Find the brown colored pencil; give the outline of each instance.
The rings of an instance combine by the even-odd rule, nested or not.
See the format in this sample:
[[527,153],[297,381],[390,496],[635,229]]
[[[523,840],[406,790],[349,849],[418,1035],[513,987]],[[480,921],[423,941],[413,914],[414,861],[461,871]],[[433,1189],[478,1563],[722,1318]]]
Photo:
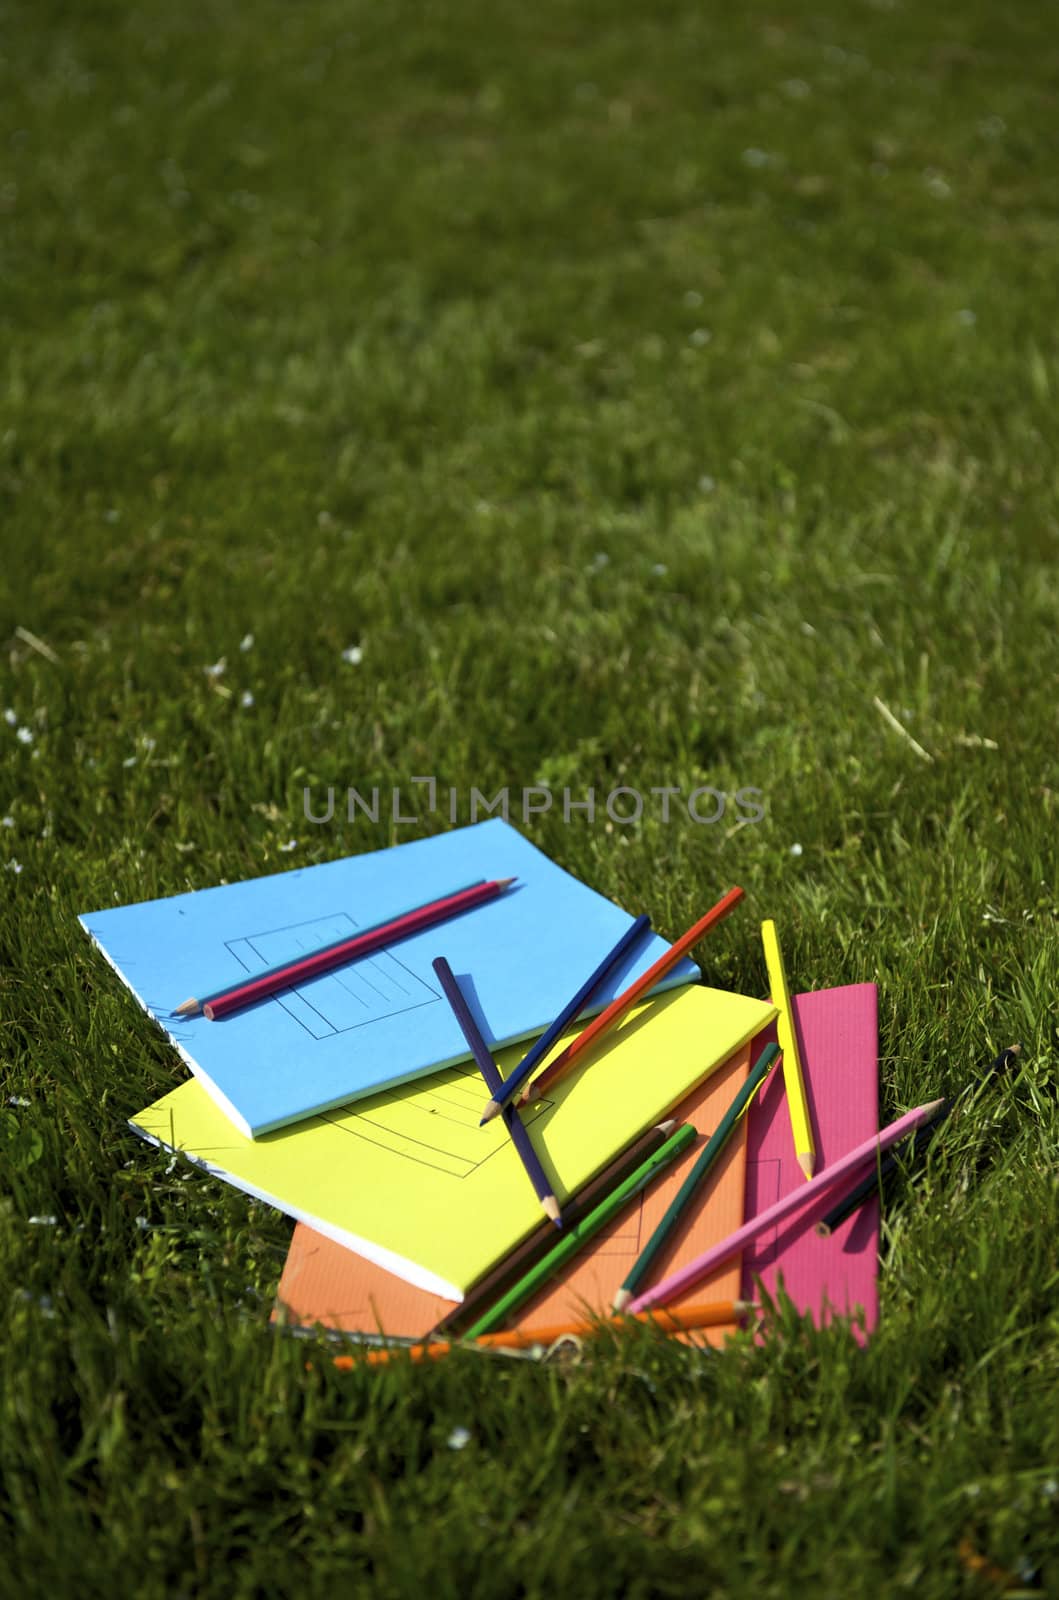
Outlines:
[[624,991],[578,1035],[552,1063],[522,1091],[518,1105],[535,1100],[569,1072],[585,1052],[603,1036],[637,1001],[643,997],[687,954],[689,950],[744,898],[744,890],[736,885],[697,922],[645,973]]
[[[431,1331],[430,1338],[451,1335],[462,1326],[469,1325],[512,1284],[547,1254],[555,1242],[554,1228],[544,1221],[524,1241],[472,1287],[466,1297],[443,1317]],[[580,1190],[564,1204],[564,1217],[568,1226],[573,1226],[665,1143],[678,1124],[675,1119],[668,1119],[646,1131],[615,1158]]]
[[663,1332],[686,1332],[736,1321],[756,1306],[751,1301],[728,1301],[711,1303],[696,1303],[672,1310],[661,1308],[631,1316],[611,1316],[592,1321],[502,1331],[484,1335],[463,1345],[459,1340],[379,1347],[366,1347],[362,1354],[334,1357],[334,1366],[340,1370],[350,1370],[357,1364],[376,1365],[407,1357],[413,1361],[435,1359],[457,1348],[516,1350],[551,1344],[562,1337],[587,1337],[604,1328],[615,1328],[634,1323],[648,1323]]

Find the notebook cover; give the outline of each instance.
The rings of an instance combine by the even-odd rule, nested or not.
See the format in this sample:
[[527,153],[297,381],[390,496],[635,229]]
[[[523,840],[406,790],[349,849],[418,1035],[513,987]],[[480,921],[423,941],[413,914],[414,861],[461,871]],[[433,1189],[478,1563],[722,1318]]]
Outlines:
[[[817,1173],[878,1131],[877,990],[875,984],[861,984],[795,996],[793,1008],[805,1080],[807,1102],[816,1143]],[[861,1308],[868,1333],[876,1326],[879,1202],[875,1196],[828,1238],[819,1237],[814,1225],[835,1200],[833,1194],[771,1230],[742,1255],[742,1295],[753,1299],[755,1275],[771,1295],[782,1278],[784,1290],[802,1314],[810,1314],[818,1324]],[[772,1074],[748,1111],[745,1215],[748,1219],[807,1182],[796,1159],[781,1070]],[[776,1038],[773,1023],[753,1042],[755,1052]]]
[[[315,1324],[349,1333],[420,1339],[453,1308],[454,1302],[416,1288],[299,1222],[295,1227],[276,1298],[272,1321],[307,1327]],[[608,1315],[616,1292],[701,1151],[701,1140],[589,1244],[552,1283],[544,1286],[505,1326],[521,1328],[579,1322],[589,1315]],[[687,1221],[675,1232],[657,1264],[658,1273],[674,1271],[742,1224],[747,1116],[741,1118]],[[751,1050],[745,1046],[668,1114],[680,1122],[691,1121],[704,1136],[712,1132],[747,1076]],[[723,1267],[676,1304],[739,1298],[740,1267],[737,1260]],[[732,1327],[728,1324],[696,1333],[695,1338],[720,1344]]]
[[[240,1136],[195,1079],[181,1086],[132,1119],[136,1130],[158,1144],[182,1150],[212,1172],[410,1280],[456,1300],[538,1224],[542,1210],[501,1117],[478,1126],[487,1094],[475,1068],[452,1069],[254,1141]],[[775,1009],[763,1001],[691,984],[636,1007],[581,1064],[532,1105],[524,1119],[553,1192],[561,1203],[647,1127],[661,1119],[769,1021]],[[514,1068],[522,1052],[515,1046],[497,1062],[505,1074]],[[576,1033],[576,1028],[552,1048],[557,1054]],[[456,973],[467,992],[474,993],[465,974]]]
[[[632,916],[561,869],[501,818],[378,851],[253,880],[81,915],[81,924],[150,1016],[158,1022],[194,1074],[241,1133],[252,1138],[470,1058],[470,1052],[430,964],[444,954],[455,972],[473,972],[490,1042],[499,1045],[539,1035],[630,926]],[[215,1023],[202,1016],[175,1021],[169,1013],[190,996],[198,997],[479,880],[516,876],[519,884],[489,903]],[[598,1012],[670,947],[650,931],[593,997],[584,1015]],[[686,958],[657,986],[656,992],[698,979],[698,968]]]

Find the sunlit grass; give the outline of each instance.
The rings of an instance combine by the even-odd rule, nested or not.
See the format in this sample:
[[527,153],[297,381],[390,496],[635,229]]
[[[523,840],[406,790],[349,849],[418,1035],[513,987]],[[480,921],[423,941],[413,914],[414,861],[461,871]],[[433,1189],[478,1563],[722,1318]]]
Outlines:
[[[0,1350],[0,1566],[13,1593],[454,1595],[965,1594],[1059,1588],[1059,1352],[1055,1108],[1057,559],[1055,402],[1059,384],[1059,179],[1054,136],[1055,47],[1046,8],[808,4],[771,8],[353,4],[64,7],[8,5],[0,57],[0,942],[0,1257],[7,1304]],[[266,1322],[291,1223],[136,1142],[125,1121],[185,1071],[82,937],[75,913],[376,848],[448,820],[309,823],[302,795],[410,788],[417,774],[460,796],[544,784],[597,798],[597,820],[553,806],[526,831],[566,866],[674,936],[734,881],[749,903],[702,956],[710,982],[764,991],[757,920],[776,917],[795,987],[879,983],[883,1114],[962,1087],[1001,1046],[1022,1039],[1026,1067],[945,1134],[920,1180],[899,1184],[884,1224],[880,1331],[867,1349],[778,1310],[778,1338],[708,1358],[635,1331],[562,1368],[475,1358],[336,1375],[321,1346],[272,1336]],[[650,803],[636,826],[605,825],[612,788],[761,789],[766,820],[702,826]]]

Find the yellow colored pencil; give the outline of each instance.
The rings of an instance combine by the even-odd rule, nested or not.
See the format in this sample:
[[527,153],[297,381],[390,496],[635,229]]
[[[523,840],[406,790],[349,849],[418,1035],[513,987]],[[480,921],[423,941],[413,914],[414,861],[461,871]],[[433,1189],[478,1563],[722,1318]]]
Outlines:
[[774,921],[766,920],[760,925],[772,1002],[778,1007],[777,1038],[781,1052],[786,1095],[788,1103],[797,1160],[807,1179],[813,1178],[816,1153],[797,1041],[790,994]]

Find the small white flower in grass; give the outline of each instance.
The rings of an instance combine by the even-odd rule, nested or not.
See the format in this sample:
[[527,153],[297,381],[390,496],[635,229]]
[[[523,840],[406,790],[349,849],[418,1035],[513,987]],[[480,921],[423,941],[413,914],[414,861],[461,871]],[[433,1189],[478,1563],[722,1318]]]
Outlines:
[[700,327],[694,330],[689,337],[689,342],[695,346],[701,348],[707,345],[712,340],[712,333],[709,329]]
[[961,326],[972,327],[976,324],[977,319],[976,314],[973,309],[967,308],[962,308],[956,312],[956,320]]
[[246,653],[252,649],[255,641],[253,633],[246,633],[240,642],[239,648],[241,652]]
[[926,189],[931,196],[938,199],[948,199],[952,192],[951,187],[942,174],[935,169],[929,168],[924,171],[923,177]]
[[14,828],[16,824],[13,816],[9,815],[5,815],[0,821],[0,825],[6,828]]
[[54,1215],[36,1214],[31,1216],[27,1219],[28,1225],[35,1226],[57,1226],[58,1218]]
[[7,1103],[12,1106],[21,1107],[28,1107],[32,1103],[29,1098],[19,1095],[13,1095],[8,1097]]
[[592,571],[599,571],[605,568],[609,564],[610,560],[609,554],[600,550],[594,554],[589,570]]
[[211,665],[205,666],[202,670],[206,676],[215,679],[223,675],[226,670],[226,658],[222,657],[216,662]]
[[1051,1499],[1059,1495],[1059,1481],[1054,1477],[1050,1477],[1041,1485],[1041,1493],[1044,1498]]
[[448,1437],[447,1444],[451,1450],[463,1450],[470,1441],[471,1434],[467,1427],[458,1426],[453,1428]]
[[134,755],[124,759],[122,764],[124,768],[132,768],[137,762],[137,757]]
[[807,98],[811,93],[810,85],[803,80],[796,78],[785,80],[782,86],[784,93],[790,98],[796,100]]
[[34,736],[32,731],[24,725],[17,728],[16,733],[16,737],[19,742],[25,746],[32,744],[34,740]]
[[665,576],[668,572],[667,564],[659,562],[654,564],[651,569],[652,574],[656,576]]
[[16,875],[20,875],[24,868],[19,861],[12,859],[6,863],[6,870]]
[[700,492],[704,494],[712,494],[716,488],[716,480],[708,474],[702,474],[698,480],[698,487]]
[[147,1218],[141,1215],[135,1218],[135,1226],[141,1231],[146,1231],[150,1225]]
[[360,646],[354,645],[342,651],[342,660],[348,664],[356,666],[360,664],[363,658],[363,651]]
[[149,754],[156,748],[156,740],[151,736],[143,735],[140,742],[142,749]]
[[247,690],[240,695],[240,706],[243,708],[250,708],[254,706],[255,702],[255,697],[251,691]]
[[292,838],[285,843],[278,846],[278,850],[283,853],[288,853],[296,849],[298,844],[298,839]]
[[683,296],[683,301],[684,305],[690,308],[695,308],[699,306],[703,303],[703,296],[699,291],[693,290],[687,290]]
[[745,165],[753,169],[761,169],[768,166],[772,159],[767,152],[755,147],[751,147],[744,150],[742,154],[742,160]]
[[803,846],[799,843],[795,843],[790,846],[790,854],[796,857],[800,857],[803,853]]
[[13,727],[17,725],[18,719],[16,712],[13,708],[8,707],[4,711],[3,715],[5,721],[8,725]]
[[104,520],[110,525],[116,524],[120,518],[120,511],[115,508],[109,508],[104,513]]

